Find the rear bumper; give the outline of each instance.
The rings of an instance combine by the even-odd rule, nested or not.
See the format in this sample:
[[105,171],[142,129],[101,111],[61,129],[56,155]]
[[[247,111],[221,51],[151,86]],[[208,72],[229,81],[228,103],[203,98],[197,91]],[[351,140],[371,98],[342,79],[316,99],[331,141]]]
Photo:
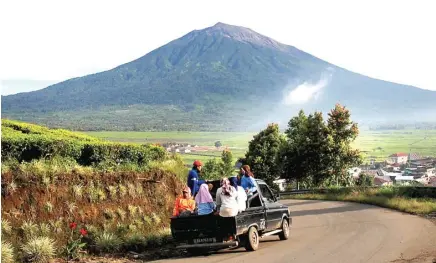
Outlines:
[[238,246],[239,245],[238,241],[229,241],[231,242],[213,243],[195,244],[190,244],[177,246],[176,248],[179,249],[198,248],[217,248],[222,247],[222,248]]

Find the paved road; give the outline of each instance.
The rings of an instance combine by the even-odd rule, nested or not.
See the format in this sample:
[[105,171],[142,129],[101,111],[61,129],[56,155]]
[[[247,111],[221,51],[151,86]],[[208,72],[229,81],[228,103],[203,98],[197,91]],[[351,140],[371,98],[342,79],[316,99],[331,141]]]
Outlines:
[[436,252],[436,225],[428,220],[418,217],[368,205],[351,203],[320,201],[288,200],[282,202],[286,203],[292,207],[293,225],[290,239],[286,241],[279,241],[278,237],[267,237],[260,244],[259,250],[254,252],[247,252],[243,249],[231,250],[223,250],[208,256],[163,260],[155,262],[187,262],[191,263],[200,262],[247,262],[256,263],[279,262],[312,263],[316,262],[329,263],[337,263],[372,262],[376,263],[389,262],[409,262],[432,263]]

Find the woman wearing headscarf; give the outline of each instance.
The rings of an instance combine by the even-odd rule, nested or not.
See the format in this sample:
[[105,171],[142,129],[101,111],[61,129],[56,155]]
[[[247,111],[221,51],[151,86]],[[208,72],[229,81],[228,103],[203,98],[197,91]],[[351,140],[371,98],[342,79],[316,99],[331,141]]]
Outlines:
[[211,214],[215,210],[216,206],[209,191],[209,188],[207,184],[202,184],[200,187],[199,191],[195,198],[198,210],[198,215],[206,215]]
[[177,197],[175,203],[173,211],[173,216],[182,216],[189,215],[193,213],[196,207],[195,201],[192,197],[190,188],[186,186],[183,190],[182,196]]
[[236,189],[232,186],[231,187],[229,179],[225,178],[223,178],[221,182],[221,187],[217,190],[216,197],[216,201],[218,212],[219,210],[219,215],[223,217],[233,217],[237,215],[239,210],[238,202],[237,201],[238,193]]
[[243,189],[244,189],[248,196],[253,194],[257,189],[256,182],[255,182],[253,173],[251,171],[250,167],[247,165],[243,165],[241,168],[241,185]]
[[236,189],[238,194],[237,199],[238,206],[239,208],[239,212],[241,212],[245,210],[246,208],[247,195],[243,188],[242,187],[238,185],[238,178],[235,176],[229,178],[230,184],[232,186]]

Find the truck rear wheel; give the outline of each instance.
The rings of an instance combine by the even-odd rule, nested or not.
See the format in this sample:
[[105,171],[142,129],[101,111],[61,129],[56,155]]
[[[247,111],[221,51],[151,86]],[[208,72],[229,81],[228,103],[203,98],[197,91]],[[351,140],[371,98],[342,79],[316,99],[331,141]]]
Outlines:
[[280,240],[285,240],[289,239],[289,224],[287,220],[285,219],[283,219],[282,224],[282,228],[281,226],[282,232],[280,232],[279,236]]
[[245,249],[248,251],[255,251],[258,249],[259,245],[259,235],[257,229],[254,227],[250,227],[247,234],[246,238]]

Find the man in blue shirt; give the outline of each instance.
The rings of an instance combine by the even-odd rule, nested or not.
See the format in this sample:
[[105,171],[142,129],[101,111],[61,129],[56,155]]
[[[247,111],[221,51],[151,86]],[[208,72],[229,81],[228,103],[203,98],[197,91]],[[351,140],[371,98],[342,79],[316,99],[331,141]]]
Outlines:
[[199,174],[203,165],[201,161],[197,160],[195,160],[193,164],[193,168],[190,171],[188,175],[187,184],[188,186],[191,190],[192,195],[195,196],[199,190],[200,185],[205,182],[204,180],[200,180],[199,178]]

